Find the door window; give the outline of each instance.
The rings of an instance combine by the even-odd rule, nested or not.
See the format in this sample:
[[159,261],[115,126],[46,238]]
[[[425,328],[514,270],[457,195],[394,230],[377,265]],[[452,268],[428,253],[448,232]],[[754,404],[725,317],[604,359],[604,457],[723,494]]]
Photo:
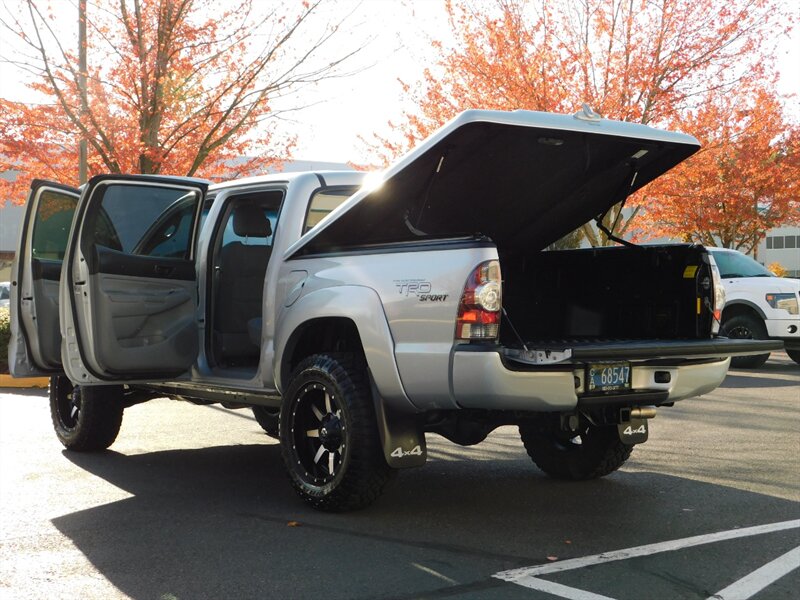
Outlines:
[[191,254],[195,216],[199,193],[182,188],[119,184],[110,184],[98,190],[102,195],[102,199],[93,217],[87,217],[96,244],[130,255],[189,259]]
[[41,194],[33,226],[32,243],[32,258],[48,260],[63,260],[72,222],[78,199],[75,195],[67,194],[51,190],[44,190]]

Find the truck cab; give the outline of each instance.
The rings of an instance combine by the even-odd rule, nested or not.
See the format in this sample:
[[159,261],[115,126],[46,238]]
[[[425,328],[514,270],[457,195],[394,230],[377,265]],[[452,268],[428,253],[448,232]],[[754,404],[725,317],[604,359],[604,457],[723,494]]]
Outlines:
[[301,283],[296,274],[279,283],[279,256],[294,242],[360,186],[364,173],[345,172],[322,174],[279,174],[216,185],[201,180],[142,176],[97,176],[82,190],[36,179],[31,185],[12,284],[14,313],[10,363],[12,374],[17,377],[65,373],[72,381],[88,384],[175,381],[199,384],[225,381],[235,389],[275,390],[269,346],[262,348],[262,331],[269,337],[274,331],[274,320],[263,319],[262,300],[274,306],[276,294]]

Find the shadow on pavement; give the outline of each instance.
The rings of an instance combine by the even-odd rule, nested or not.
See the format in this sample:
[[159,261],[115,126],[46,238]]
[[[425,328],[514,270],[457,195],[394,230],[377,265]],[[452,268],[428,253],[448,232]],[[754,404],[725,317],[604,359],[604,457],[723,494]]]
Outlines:
[[[800,381],[797,377],[793,378],[783,378],[767,377],[752,375],[744,375],[737,373],[729,373],[726,378],[720,386],[720,388],[762,388],[797,387],[800,385]],[[791,375],[800,375],[800,371]]]
[[[425,468],[400,473],[393,485],[373,507],[350,514],[322,514],[304,506],[289,487],[277,445],[239,445],[159,452],[129,456],[108,452],[89,456],[65,452],[66,457],[81,468],[133,494],[130,498],[56,518],[53,522],[118,590],[135,599],[238,598],[377,598],[421,593],[446,587],[444,582],[410,568],[419,564],[450,573],[464,571],[460,581],[486,581],[487,574],[509,568],[546,562],[549,554],[563,558],[798,517],[798,504],[776,498],[660,474],[620,472],[596,482],[563,483],[544,478],[519,451],[499,447],[490,460],[456,456],[434,457]],[[418,573],[419,579],[409,579],[409,571]]]

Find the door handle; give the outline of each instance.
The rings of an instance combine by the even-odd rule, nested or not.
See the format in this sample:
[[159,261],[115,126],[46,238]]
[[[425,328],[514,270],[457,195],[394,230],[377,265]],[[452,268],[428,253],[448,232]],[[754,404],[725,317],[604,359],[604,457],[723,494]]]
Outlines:
[[174,271],[174,267],[168,266],[159,265],[155,265],[154,270],[155,274],[161,276],[170,275]]

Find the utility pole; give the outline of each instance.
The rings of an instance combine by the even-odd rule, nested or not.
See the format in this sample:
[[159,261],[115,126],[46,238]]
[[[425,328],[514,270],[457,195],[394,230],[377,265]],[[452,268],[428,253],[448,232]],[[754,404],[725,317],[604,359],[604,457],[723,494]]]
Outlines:
[[[85,119],[88,112],[87,81],[87,58],[86,35],[86,10],[87,4],[86,0],[79,0],[78,4],[79,20],[78,42],[79,44],[79,70],[78,83],[81,106],[81,119],[85,124]],[[88,177],[88,167],[87,162],[88,156],[87,140],[85,135],[81,135],[79,143],[79,183],[82,184],[86,182]]]
[[[759,236],[757,232],[754,233],[753,258],[754,260],[758,260],[758,254]],[[757,197],[754,201],[754,209],[755,213],[754,218],[754,222],[757,223],[759,214],[758,205],[758,201]]]

